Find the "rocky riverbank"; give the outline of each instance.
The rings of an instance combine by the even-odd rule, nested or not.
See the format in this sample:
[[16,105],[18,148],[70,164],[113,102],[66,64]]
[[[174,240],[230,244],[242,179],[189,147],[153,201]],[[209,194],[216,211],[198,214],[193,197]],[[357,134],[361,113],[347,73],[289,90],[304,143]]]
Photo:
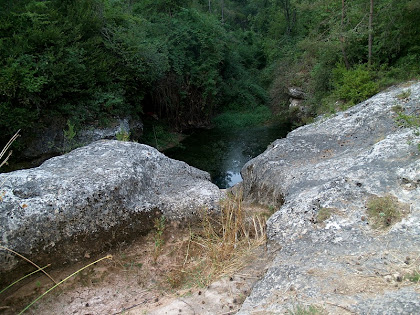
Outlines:
[[[191,230],[185,229],[177,235],[178,226],[174,225],[166,237],[168,250],[158,265],[138,258],[142,253],[151,259],[156,240],[151,235],[129,255],[123,251],[114,262],[123,268],[114,275],[110,265],[105,269],[95,268],[94,279],[99,279],[99,284],[80,291],[69,288],[71,294],[56,296],[39,308],[47,315],[48,310],[65,309],[81,315],[91,311],[134,314],[154,313],[176,314],[217,313],[218,308],[223,314],[278,314],[306,312],[313,314],[416,314],[420,308],[420,143],[419,126],[420,104],[420,83],[409,83],[383,92],[347,110],[328,117],[320,117],[315,123],[296,129],[285,138],[273,142],[265,152],[245,165],[241,171],[244,182],[234,187],[233,191],[243,191],[245,201],[251,204],[262,204],[276,211],[267,222],[268,252],[262,247],[248,267],[246,274],[234,273],[229,277],[205,288],[174,293],[171,297],[158,291],[149,291],[154,283],[154,274],[138,270],[144,263],[164,277],[182,267],[173,268],[171,256],[182,243],[186,252],[177,259],[177,266],[182,266],[190,254]],[[152,148],[141,144],[113,141],[99,141],[65,155],[48,160],[38,168],[0,175],[0,183],[3,183],[0,221],[2,228],[2,244],[42,262],[50,262],[56,256],[58,263],[79,263],[108,248],[116,252],[121,244],[153,229],[154,219],[162,215],[176,222],[194,218],[199,209],[218,210],[218,202],[223,193],[209,181],[209,175],[182,162],[171,160]],[[18,266],[17,258],[7,254],[1,258],[3,275]],[[128,271],[134,274],[134,278],[122,280]],[[247,276],[253,281],[243,281]]]
[[420,261],[420,160],[418,127],[416,123],[420,113],[420,83],[413,83],[392,88],[334,116],[320,118],[316,122],[293,131],[286,138],[275,141],[264,153],[247,163],[242,170],[244,196],[248,201],[277,206],[278,211],[267,221],[267,234],[272,244],[282,247],[264,278],[254,288],[251,295],[245,302],[239,314],[276,314],[299,308],[313,308],[333,314],[353,313],[362,314],[415,314],[420,308],[420,286],[418,280]]

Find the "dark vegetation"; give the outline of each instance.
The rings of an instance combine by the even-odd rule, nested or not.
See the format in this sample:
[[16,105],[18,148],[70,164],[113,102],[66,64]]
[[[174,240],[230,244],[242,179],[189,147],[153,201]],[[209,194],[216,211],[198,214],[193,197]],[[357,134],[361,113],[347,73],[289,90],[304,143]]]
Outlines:
[[[297,86],[306,92],[305,104],[309,115],[334,111],[339,107],[346,107],[374,94],[384,87],[397,82],[418,77],[420,72],[420,23],[420,0],[384,0],[375,2],[367,0],[186,0],[0,0],[0,136],[4,142],[19,128],[23,137],[52,118],[69,121],[77,127],[84,125],[105,125],[114,117],[131,116],[153,121],[157,116],[159,123],[178,131],[208,125],[214,116],[221,113],[229,113],[218,120],[225,126],[229,126],[229,120],[243,119],[246,126],[251,121],[260,122],[266,111],[261,106],[269,106],[273,112],[285,118],[293,115],[288,110],[287,86]],[[253,117],[247,117],[246,113],[254,113]]]

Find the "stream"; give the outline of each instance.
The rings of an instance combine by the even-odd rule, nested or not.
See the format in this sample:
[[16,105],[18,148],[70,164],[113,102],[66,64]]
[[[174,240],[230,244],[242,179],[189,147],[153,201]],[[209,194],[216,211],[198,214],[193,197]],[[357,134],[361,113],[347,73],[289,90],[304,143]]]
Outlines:
[[240,171],[244,164],[253,158],[265,151],[268,145],[277,139],[285,137],[288,131],[290,131],[289,126],[273,125],[269,126],[261,126],[230,130],[212,129],[202,129],[194,131],[176,147],[164,151],[164,154],[171,158],[183,161],[190,165],[210,173],[212,181],[220,188],[228,188],[243,180],[241,179]]

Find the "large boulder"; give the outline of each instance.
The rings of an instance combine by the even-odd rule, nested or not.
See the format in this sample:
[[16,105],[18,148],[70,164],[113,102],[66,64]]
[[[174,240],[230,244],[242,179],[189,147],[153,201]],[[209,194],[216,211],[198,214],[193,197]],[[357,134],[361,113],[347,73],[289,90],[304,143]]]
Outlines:
[[[112,248],[117,242],[127,242],[131,239],[147,232],[153,227],[153,219],[161,215],[171,220],[182,220],[193,217],[196,213],[205,210],[217,210],[220,193],[218,187],[211,183],[209,174],[190,166],[183,162],[170,159],[151,147],[139,143],[102,140],[75,150],[65,155],[49,159],[39,167],[0,175],[2,197],[0,208],[1,244],[40,263],[55,263],[79,260],[86,256]],[[0,251],[0,271],[4,273],[15,268],[20,259]]]
[[[312,306],[322,308],[333,315],[345,312],[365,314],[415,314],[420,308],[419,286],[407,279],[419,272],[420,226],[420,137],[417,129],[409,126],[401,117],[418,117],[420,113],[420,82],[407,85],[392,88],[332,117],[325,117],[291,132],[286,138],[274,141],[264,153],[247,163],[242,170],[244,196],[251,202],[257,202],[277,207],[278,211],[267,221],[267,233],[272,248],[282,247],[267,274],[255,287],[250,297],[245,302],[239,314],[253,314],[260,310],[265,312],[282,313]],[[367,205],[375,196],[391,203],[402,212],[398,223],[390,222],[380,229],[368,214]],[[378,216],[386,216],[384,209]]]

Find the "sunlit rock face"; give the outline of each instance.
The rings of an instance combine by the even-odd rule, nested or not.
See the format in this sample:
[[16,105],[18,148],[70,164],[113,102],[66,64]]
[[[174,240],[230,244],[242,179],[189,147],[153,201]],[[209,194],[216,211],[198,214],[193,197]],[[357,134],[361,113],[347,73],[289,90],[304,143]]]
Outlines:
[[[244,197],[250,201],[275,206],[278,211],[267,221],[267,233],[270,241],[283,247],[265,278],[258,284],[243,306],[240,314],[248,314],[260,309],[281,313],[294,308],[298,300],[308,305],[320,305],[332,313],[340,313],[340,305],[353,312],[377,314],[386,313],[415,313],[420,307],[420,297],[418,291],[407,282],[403,290],[394,280],[403,278],[404,268],[411,264],[419,266],[418,253],[420,246],[420,138],[417,127],[411,127],[401,117],[405,115],[414,117],[420,115],[420,83],[411,83],[403,86],[391,88],[347,110],[328,117],[321,117],[315,123],[293,130],[286,138],[274,141],[264,153],[247,163],[242,170]],[[380,229],[375,228],[367,212],[367,205],[372,198],[390,196],[404,209],[398,222]],[[363,281],[372,274],[378,276],[375,280],[384,284],[376,286],[374,280]],[[320,220],[318,215],[327,209],[329,213],[327,219]],[[389,279],[383,277],[397,274],[401,276]]]
[[[200,211],[217,209],[221,191],[211,182],[209,174],[190,166],[183,162],[170,159],[151,147],[139,143],[102,140],[75,150],[67,154],[47,160],[39,167],[0,175],[2,198],[0,205],[1,244],[39,262],[53,263],[80,260],[84,255],[111,249],[120,242],[127,242],[153,228],[153,222],[156,217],[162,215],[169,219],[182,220],[194,217]],[[3,253],[0,257],[2,272],[12,270],[20,260]]]

